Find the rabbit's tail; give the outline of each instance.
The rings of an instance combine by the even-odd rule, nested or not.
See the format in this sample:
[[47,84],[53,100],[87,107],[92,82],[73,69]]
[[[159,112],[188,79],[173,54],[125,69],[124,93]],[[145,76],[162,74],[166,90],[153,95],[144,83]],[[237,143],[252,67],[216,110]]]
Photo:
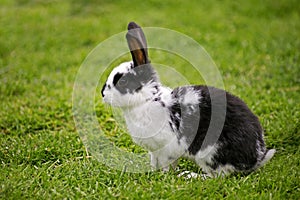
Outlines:
[[257,162],[257,166],[254,168],[258,168],[261,167],[271,159],[274,155],[276,151],[275,149],[269,149],[268,151],[267,149],[262,160],[258,163]]

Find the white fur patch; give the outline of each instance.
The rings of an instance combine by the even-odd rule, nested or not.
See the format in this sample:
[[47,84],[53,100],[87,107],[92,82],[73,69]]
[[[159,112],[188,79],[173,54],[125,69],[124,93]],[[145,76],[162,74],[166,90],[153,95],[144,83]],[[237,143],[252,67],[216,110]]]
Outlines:
[[199,91],[195,91],[194,89],[187,89],[187,91],[184,95],[181,100],[182,103],[186,105],[189,104],[199,104],[200,94],[199,96]]
[[179,177],[183,177],[187,179],[196,178],[197,178],[201,175],[194,172],[186,171],[184,171],[177,175]]
[[210,146],[212,145],[206,147],[204,150],[200,150],[195,156],[195,159],[200,159],[198,160],[204,159],[208,162],[210,163],[217,150],[217,146],[216,144],[214,145]]
[[214,177],[208,174],[200,174],[193,172],[188,171],[184,171],[182,172],[176,176],[179,177],[184,177],[186,179],[191,179],[202,178],[200,179],[205,180],[209,178],[213,178]]
[[197,152],[197,153],[194,158],[195,162],[201,167],[203,171],[209,175],[211,175],[211,167],[206,164],[208,164],[212,163],[212,160],[214,156],[216,153],[217,149],[217,145],[215,144],[216,145],[206,147],[204,150]]
[[169,114],[167,108],[163,108],[159,102],[151,101],[145,101],[145,103],[132,107],[124,108],[124,114],[126,121],[127,126],[129,130],[130,134],[135,142],[151,152],[158,150],[170,143],[172,139],[175,135],[170,129],[169,124]]
[[107,77],[107,82],[105,83],[112,85],[113,83],[114,76],[118,73],[125,73],[129,72],[132,66],[133,66],[133,62],[131,61],[127,62],[125,62],[120,64],[120,65],[113,69],[108,78]]

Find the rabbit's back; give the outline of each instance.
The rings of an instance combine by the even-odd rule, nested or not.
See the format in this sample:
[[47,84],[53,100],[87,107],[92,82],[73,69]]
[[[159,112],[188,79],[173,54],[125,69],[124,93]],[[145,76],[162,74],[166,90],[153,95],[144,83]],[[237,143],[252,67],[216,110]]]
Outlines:
[[[237,97],[223,90],[212,87],[204,86],[187,86],[175,88],[172,94],[175,103],[169,108],[173,126],[173,130],[177,132],[179,138],[185,137],[188,144],[188,153],[195,158],[197,163],[197,154],[201,154],[206,149],[210,149],[214,152],[209,162],[205,161],[208,166],[213,170],[217,170],[220,166],[232,166],[237,171],[247,171],[253,169],[264,157],[266,153],[265,144],[263,138],[263,131],[258,119],[251,111],[245,103]],[[212,110],[216,114],[212,116]]]

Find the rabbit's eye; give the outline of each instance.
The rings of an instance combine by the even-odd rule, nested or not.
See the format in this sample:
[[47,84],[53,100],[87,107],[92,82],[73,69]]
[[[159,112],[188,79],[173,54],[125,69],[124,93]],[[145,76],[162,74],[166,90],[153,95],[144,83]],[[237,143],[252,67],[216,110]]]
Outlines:
[[113,81],[113,85],[116,85],[119,81],[123,75],[122,73],[117,73],[114,77]]
[[128,81],[125,79],[120,79],[118,82],[119,87],[120,86],[124,86],[127,85]]

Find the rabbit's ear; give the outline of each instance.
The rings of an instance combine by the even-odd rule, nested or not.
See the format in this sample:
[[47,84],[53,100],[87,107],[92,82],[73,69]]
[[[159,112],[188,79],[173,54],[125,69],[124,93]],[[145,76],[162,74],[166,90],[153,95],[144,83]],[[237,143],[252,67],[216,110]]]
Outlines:
[[127,40],[129,48],[131,52],[132,58],[134,63],[134,67],[145,64],[150,63],[150,61],[148,57],[147,44],[145,36],[140,26],[133,22],[130,22],[128,25],[128,31],[126,35]]

